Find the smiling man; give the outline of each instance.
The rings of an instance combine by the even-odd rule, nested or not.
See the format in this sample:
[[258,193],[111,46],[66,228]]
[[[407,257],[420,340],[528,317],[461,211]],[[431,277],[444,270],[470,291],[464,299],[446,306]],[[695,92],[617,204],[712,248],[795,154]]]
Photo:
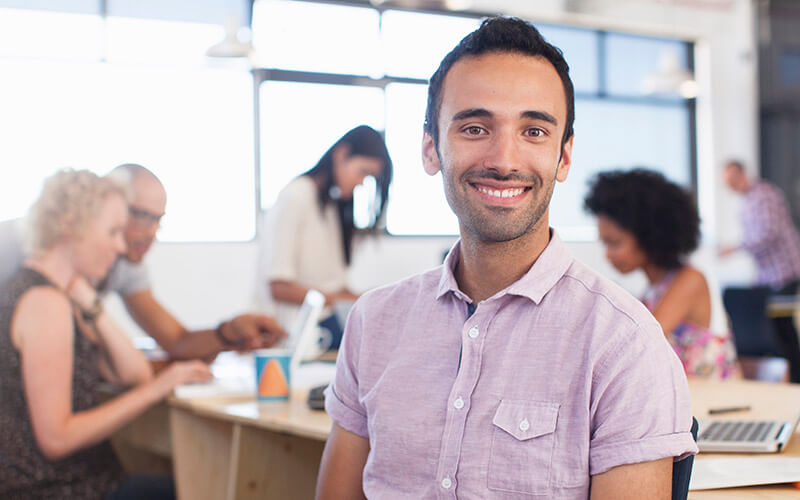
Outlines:
[[549,203],[556,182],[564,182],[570,169],[573,137],[574,98],[568,68],[559,50],[545,42],[532,25],[514,18],[490,18],[446,56],[430,82],[422,151],[425,170],[432,175],[441,171],[447,201],[459,220],[461,237],[441,267],[364,295],[351,311],[337,365],[336,377],[326,393],[326,409],[335,422],[323,456],[317,490],[317,498],[554,498],[581,499],[670,498],[672,460],[694,453],[688,387],[680,364],[654,319],[637,300],[574,260],[549,224]]

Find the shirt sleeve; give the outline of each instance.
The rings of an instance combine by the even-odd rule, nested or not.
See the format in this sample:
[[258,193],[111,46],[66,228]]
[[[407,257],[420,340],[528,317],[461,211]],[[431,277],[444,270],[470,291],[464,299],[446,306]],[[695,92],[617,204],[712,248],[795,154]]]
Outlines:
[[756,187],[757,191],[751,195],[752,199],[746,204],[743,220],[743,236],[741,247],[752,253],[759,253],[769,248],[774,242],[780,230],[780,214],[786,210],[785,202],[781,194],[775,190],[765,187]]
[[269,250],[266,260],[266,281],[280,280],[295,281],[298,275],[295,257],[302,242],[302,233],[305,229],[304,214],[309,210],[314,210],[317,204],[314,198],[313,187],[306,185],[306,179],[295,179],[282,190],[275,204],[268,212],[269,226],[268,225]]
[[698,451],[690,431],[692,423],[691,406],[687,382],[680,362],[654,321],[653,325],[641,326],[620,337],[620,342],[606,353],[599,363],[592,386],[590,454],[590,475],[603,473],[616,466],[645,462],[671,457],[679,460]]
[[100,292],[117,292],[123,298],[142,291],[151,289],[151,284],[147,267],[142,263],[133,263],[128,261],[121,257],[112,268],[109,274],[106,289]]
[[366,411],[359,398],[359,375],[358,371],[363,331],[363,317],[357,301],[350,312],[337,358],[335,379],[325,391],[325,409],[335,423],[343,428],[365,438],[369,438]]

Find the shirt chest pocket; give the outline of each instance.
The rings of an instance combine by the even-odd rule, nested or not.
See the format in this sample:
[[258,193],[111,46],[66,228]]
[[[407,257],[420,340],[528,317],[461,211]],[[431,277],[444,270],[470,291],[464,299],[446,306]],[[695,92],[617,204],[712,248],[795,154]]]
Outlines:
[[555,443],[555,432],[559,408],[557,403],[514,400],[502,400],[493,418],[492,440],[487,475],[489,489],[536,495],[541,495],[549,492],[552,457]]

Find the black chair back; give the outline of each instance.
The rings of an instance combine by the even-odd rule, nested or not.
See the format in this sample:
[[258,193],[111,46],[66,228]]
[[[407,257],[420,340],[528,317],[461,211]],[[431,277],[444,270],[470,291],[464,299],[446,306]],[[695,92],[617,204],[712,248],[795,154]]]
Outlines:
[[766,307],[769,289],[763,288],[726,288],[723,292],[723,303],[729,318],[737,352],[739,356],[747,356],[768,357],[780,355],[773,325],[766,313]]
[[[693,463],[694,456],[690,455],[682,460],[673,463],[672,484],[672,500],[686,500],[688,496],[689,486]],[[697,440],[698,424],[697,420],[693,417],[693,421],[691,431],[693,437],[695,441]]]

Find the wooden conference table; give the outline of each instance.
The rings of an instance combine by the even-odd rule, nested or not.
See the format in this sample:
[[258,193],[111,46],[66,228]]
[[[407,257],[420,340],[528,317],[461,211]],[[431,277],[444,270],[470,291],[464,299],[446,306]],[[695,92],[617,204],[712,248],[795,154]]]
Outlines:
[[[695,380],[689,382],[694,416],[699,419],[708,417],[708,408],[750,406],[750,411],[731,413],[723,417],[729,419],[753,418],[758,419],[795,419],[800,411],[800,384],[774,384],[750,381],[715,382]],[[800,488],[787,484],[780,485],[756,486],[698,491],[689,491],[689,500],[784,499],[800,499]],[[748,455],[700,453],[696,456],[695,463],[705,459],[738,456],[773,458],[778,457],[800,457],[800,436],[796,432],[786,449],[779,454]],[[724,415],[716,415],[718,419]]]
[[[244,499],[259,498],[304,499],[313,498],[321,454],[332,424],[326,413],[308,409],[305,400],[305,391],[298,389],[288,403],[271,403],[259,404],[251,397],[221,397],[171,398],[165,407],[151,415],[144,430],[137,433],[137,444],[164,449],[166,439],[171,450],[179,499]],[[691,381],[690,385],[694,415],[699,418],[707,417],[709,407],[750,406],[750,412],[732,413],[729,418],[790,418],[800,410],[800,385],[774,384],[747,381],[719,382]],[[787,484],[689,492],[690,500],[745,499],[800,499],[800,489]],[[800,436],[795,435],[786,450],[777,456],[800,457]],[[717,457],[734,456],[729,454],[699,454],[696,461]],[[169,415],[169,430],[164,422],[165,408]],[[155,422],[160,414],[162,430]],[[148,434],[156,443],[148,444]],[[775,457],[775,454],[749,456]]]

